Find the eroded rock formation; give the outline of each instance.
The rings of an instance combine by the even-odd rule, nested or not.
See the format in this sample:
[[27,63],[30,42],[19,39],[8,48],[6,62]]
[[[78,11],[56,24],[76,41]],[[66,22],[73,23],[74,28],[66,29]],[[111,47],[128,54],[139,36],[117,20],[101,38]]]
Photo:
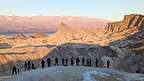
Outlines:
[[[44,51],[48,54],[44,54],[43,58],[52,57],[50,58],[60,57],[58,58],[76,56],[82,57],[81,56],[87,57],[91,57],[93,59],[97,58],[101,61],[100,64],[101,67],[105,67],[106,60],[110,60],[111,64],[111,68],[113,68],[120,69],[125,71],[134,72],[137,70],[141,70],[141,74],[142,73],[144,72],[144,67],[143,69],[144,63],[144,59],[143,61],[144,55],[144,46],[143,48],[144,42],[144,33],[143,29],[144,25],[144,16],[142,15],[136,14],[132,14],[130,15],[126,15],[123,20],[119,22],[109,23],[108,24],[105,28],[106,29],[90,29],[81,27],[79,28],[72,27],[64,23],[60,23],[60,28],[57,32],[52,35],[48,37],[42,34],[36,34],[36,37],[32,38],[31,37],[27,37],[26,39],[18,39],[20,38],[8,39],[10,38],[1,39],[0,43],[7,43],[17,50],[17,48],[21,48],[34,47],[37,45],[43,45],[52,44],[56,45],[53,50],[49,51]],[[16,52],[20,53],[20,57],[19,56],[19,54],[16,54],[14,59],[11,59],[13,55],[7,55],[7,53],[2,53],[0,58],[0,62],[3,67],[1,67],[1,71],[9,70],[9,68],[5,69],[5,61],[10,61],[8,62],[15,60],[14,62],[16,62],[21,60],[23,60],[18,58],[22,58],[26,58],[29,57],[29,59],[33,59],[32,52],[29,52],[30,55],[28,55],[26,50],[26,57],[25,56],[22,51],[25,50],[24,48],[23,50],[17,51]],[[37,59],[42,57],[36,55]],[[11,52],[15,54],[14,50]],[[43,48],[40,47],[42,51],[43,49]],[[23,38],[23,36],[19,36],[21,37]],[[44,53],[42,52],[39,54]],[[34,50],[37,51],[37,49]]]

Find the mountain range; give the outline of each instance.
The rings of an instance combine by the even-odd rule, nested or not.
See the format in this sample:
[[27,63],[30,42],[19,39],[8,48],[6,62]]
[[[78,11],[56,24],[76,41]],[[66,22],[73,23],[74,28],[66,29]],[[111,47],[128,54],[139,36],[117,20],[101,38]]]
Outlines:
[[50,33],[51,32],[56,32],[60,23],[62,23],[62,22],[72,26],[73,27],[78,27],[91,28],[104,27],[108,21],[109,20],[99,19],[85,17],[81,17],[69,16],[35,16],[31,17],[23,16],[24,17],[18,16],[0,16],[0,31],[1,29],[0,33],[7,33],[9,34],[18,32],[25,33],[42,32]]

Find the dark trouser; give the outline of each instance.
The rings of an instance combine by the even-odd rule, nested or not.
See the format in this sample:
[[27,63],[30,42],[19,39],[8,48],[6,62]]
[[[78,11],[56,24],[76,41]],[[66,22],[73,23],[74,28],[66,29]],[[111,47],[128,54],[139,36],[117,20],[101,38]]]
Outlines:
[[107,68],[110,68],[109,64],[107,64]]
[[43,68],[46,66],[42,65],[42,69]]
[[98,63],[96,63],[96,67],[98,67]]
[[48,63],[48,67],[50,67],[50,63]]
[[79,65],[79,62],[76,62],[76,65]]
[[56,66],[60,65],[56,62],[55,65]]
[[75,65],[74,64],[73,60],[72,62],[71,60],[71,66]]
[[64,65],[64,62],[63,60],[61,65],[65,66]]
[[12,75],[15,75],[13,74],[17,75],[17,72],[16,71],[12,71]]

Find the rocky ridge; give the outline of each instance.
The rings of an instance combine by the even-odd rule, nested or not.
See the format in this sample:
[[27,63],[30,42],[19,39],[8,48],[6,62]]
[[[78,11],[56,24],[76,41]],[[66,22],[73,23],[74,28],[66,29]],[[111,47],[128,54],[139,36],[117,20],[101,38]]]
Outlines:
[[135,14],[132,14],[128,15],[124,16],[124,17],[123,21],[116,22],[112,23],[108,23],[106,27],[105,28],[106,32],[105,33],[114,38],[114,39],[118,37],[116,36],[119,36],[119,38],[124,38],[134,34],[142,30],[143,30],[144,24],[144,16],[143,15]]
[[0,77],[0,81],[58,81],[56,80],[63,81],[143,81],[144,79],[144,75],[140,74],[133,74],[117,70],[102,68],[85,67],[72,67],[68,66],[70,67],[54,67],[42,69],[34,70],[35,71],[30,71],[22,73],[19,74],[19,75],[11,77],[9,76],[5,76],[7,77],[2,76]]
[[[112,64],[111,67],[112,68],[118,69],[130,72],[135,72],[140,69],[142,74],[144,71],[144,59],[143,61],[144,56],[143,53],[144,49],[143,44],[144,46],[143,38],[144,34],[143,30],[144,24],[144,16],[142,15],[136,14],[132,14],[130,15],[126,15],[123,20],[123,21],[118,22],[110,23],[104,29],[98,28],[100,29],[92,29],[80,27],[81,28],[75,28],[64,23],[60,23],[60,28],[57,32],[52,35],[48,37],[36,38],[38,37],[34,38],[20,39],[15,38],[13,39],[3,39],[0,41],[12,45],[13,48],[18,49],[14,47],[28,47],[38,45],[56,44],[57,46],[55,47],[50,51],[45,50],[44,52],[48,53],[43,55],[43,57],[37,57],[37,59],[40,58],[45,58],[49,57],[53,58],[57,56],[57,57],[62,58],[62,57],[81,56],[88,57],[97,58],[101,61],[100,66],[105,68],[105,64],[107,60],[110,60]],[[9,57],[4,56],[6,55],[1,55],[1,59],[5,59],[5,61],[7,61],[11,58],[10,54]],[[9,61],[15,60],[20,61],[18,60],[20,59],[16,58]],[[19,54],[16,54],[15,57],[19,57]],[[0,64],[4,65],[3,61],[1,60],[3,62]],[[3,71],[4,67],[0,69]],[[32,56],[28,58],[32,59]],[[6,68],[4,71],[7,70]],[[21,55],[22,56],[26,54]]]

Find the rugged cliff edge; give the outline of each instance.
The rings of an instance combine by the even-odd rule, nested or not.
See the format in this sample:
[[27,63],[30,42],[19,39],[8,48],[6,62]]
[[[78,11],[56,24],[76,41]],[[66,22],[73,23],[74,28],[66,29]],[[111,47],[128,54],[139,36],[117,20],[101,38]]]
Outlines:
[[126,15],[123,20],[123,21],[111,23],[108,23],[108,24],[105,29],[106,30],[106,34],[107,34],[114,39],[118,36],[119,36],[118,38],[119,40],[112,41],[111,44],[117,46],[122,47],[120,48],[125,48],[129,50],[134,51],[134,52],[140,54],[138,53],[142,53],[144,49],[143,44],[144,46],[144,39],[143,41],[144,37],[144,16],[142,15],[136,14],[132,14],[130,15]]
[[105,28],[105,33],[109,35],[107,36],[113,37],[111,38],[118,40],[116,39],[121,39],[127,37],[136,33],[142,30],[143,30],[144,26],[144,16],[139,14],[130,14],[132,15],[128,15],[124,16],[124,19],[123,20],[118,22],[108,23],[106,27]]
[[135,14],[130,14],[132,15],[128,15],[124,16],[124,17],[123,21],[116,22],[112,23],[108,23],[106,27],[105,28],[109,34],[110,31],[111,32],[120,32],[127,29],[136,28],[140,30],[143,29],[144,25],[144,16],[143,15]]

